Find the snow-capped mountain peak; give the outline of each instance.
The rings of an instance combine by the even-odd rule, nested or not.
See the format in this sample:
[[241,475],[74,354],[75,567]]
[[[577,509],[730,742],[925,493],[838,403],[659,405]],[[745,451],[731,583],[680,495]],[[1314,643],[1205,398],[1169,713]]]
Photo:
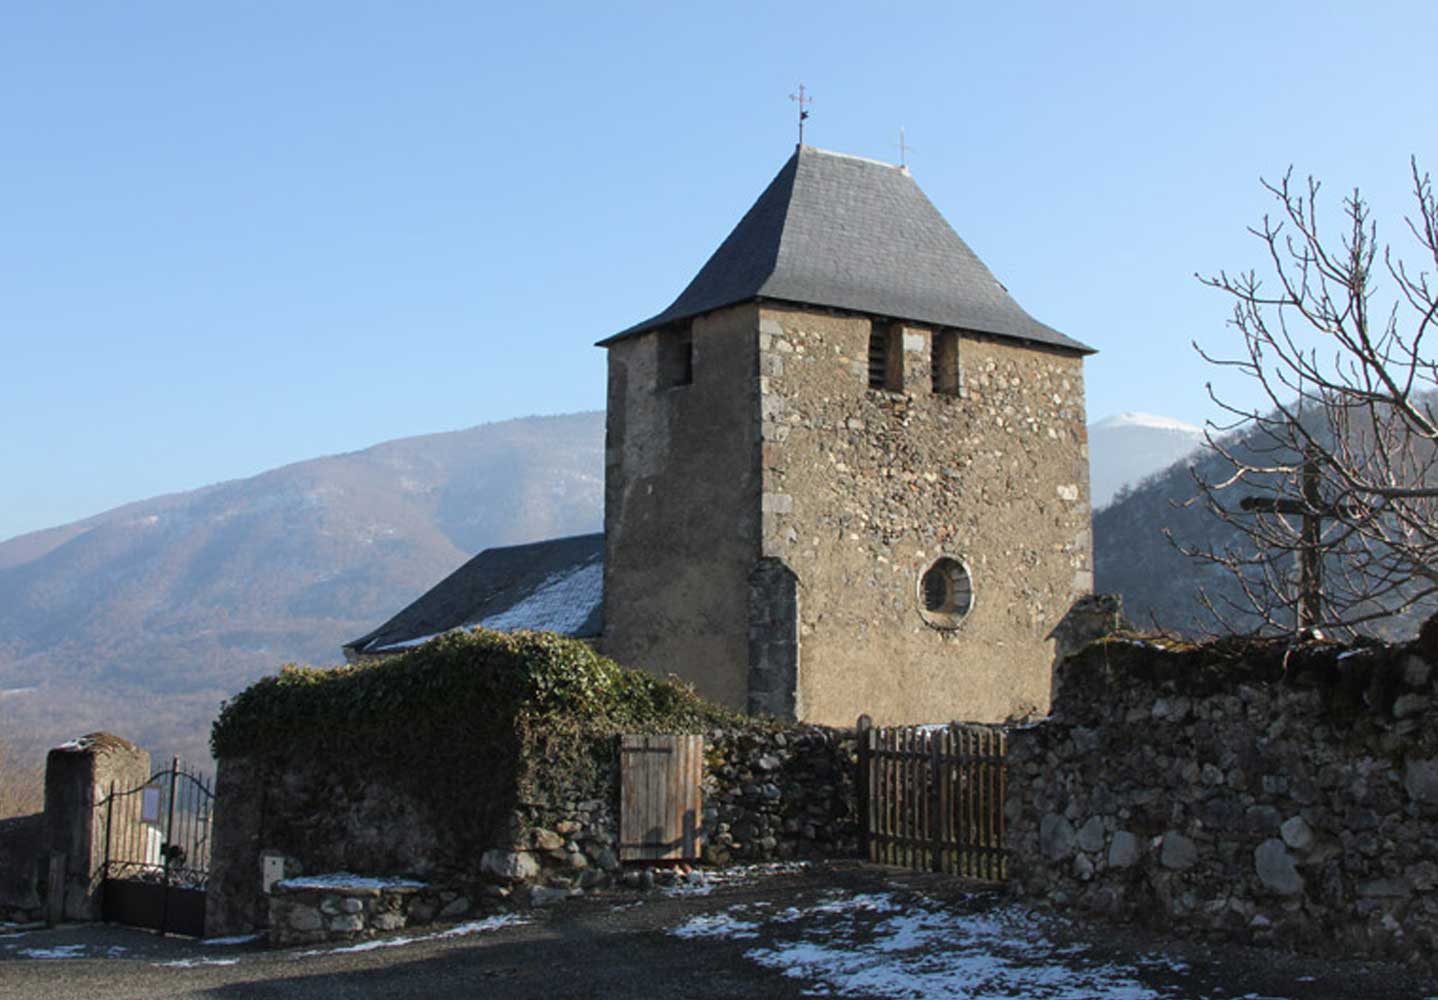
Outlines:
[[1202,428],[1173,418],[1140,412],[1125,412],[1104,418],[1092,425],[1092,429],[1116,429],[1129,427],[1176,431],[1197,435],[1202,433]]
[[1106,506],[1123,487],[1130,486],[1184,458],[1203,443],[1203,429],[1169,417],[1137,412],[1127,412],[1105,418],[1089,426],[1089,438],[1092,505],[1096,508]]

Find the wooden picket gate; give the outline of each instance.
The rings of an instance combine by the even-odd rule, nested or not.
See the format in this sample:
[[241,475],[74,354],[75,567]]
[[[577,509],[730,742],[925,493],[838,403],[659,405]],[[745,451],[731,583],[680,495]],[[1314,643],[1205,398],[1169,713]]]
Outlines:
[[1007,878],[1007,855],[1004,833],[1006,735],[999,727],[955,724],[942,727],[874,728],[866,715],[859,719],[859,806],[865,855],[873,862],[935,871],[988,881],[1001,881]]
[[702,817],[703,737],[695,735],[623,735],[620,739],[621,801],[620,828],[620,860],[693,860],[701,855],[700,829]]

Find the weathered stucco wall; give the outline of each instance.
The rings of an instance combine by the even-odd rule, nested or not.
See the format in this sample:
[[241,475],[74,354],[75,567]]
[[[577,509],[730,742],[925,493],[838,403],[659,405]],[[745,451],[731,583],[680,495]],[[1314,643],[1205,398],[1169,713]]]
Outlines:
[[[1048,637],[1073,602],[1092,586],[1088,472],[1081,357],[965,333],[959,342],[963,395],[933,394],[930,375],[931,331],[913,325],[894,328],[904,361],[903,392],[869,389],[867,359],[871,322],[864,318],[767,307],[760,312],[759,363],[762,398],[763,556],[780,559],[799,577],[799,717],[824,724],[848,724],[866,712],[880,725],[951,720],[994,721],[1048,709],[1053,648]],[[920,615],[918,581],[924,570],[943,554],[968,564],[974,587],[973,609],[957,630],[931,628]]]
[[1021,892],[1067,907],[1182,932],[1373,957],[1389,956],[1433,963],[1438,946],[1438,734],[1434,658],[1414,647],[1370,647],[1347,650],[1324,643],[1295,649],[1231,640],[1193,649],[1166,650],[1147,642],[1112,638],[1062,663],[1052,719],[1010,732],[1007,812],[1013,876]]
[[703,697],[743,710],[747,702],[748,576],[758,555],[758,472],[756,464],[757,362],[757,307],[740,305],[696,320],[692,325],[693,383],[670,387],[661,377],[660,340],[674,334],[657,331],[610,346],[606,448],[604,653],[623,664],[689,679]]

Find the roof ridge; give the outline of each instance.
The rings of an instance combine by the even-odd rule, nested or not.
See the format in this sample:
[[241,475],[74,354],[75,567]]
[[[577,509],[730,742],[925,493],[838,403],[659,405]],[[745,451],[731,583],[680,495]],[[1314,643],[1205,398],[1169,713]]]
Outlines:
[[891,169],[907,175],[908,171],[905,166],[874,158],[807,145],[799,145],[796,151],[800,153],[807,152],[866,163]]

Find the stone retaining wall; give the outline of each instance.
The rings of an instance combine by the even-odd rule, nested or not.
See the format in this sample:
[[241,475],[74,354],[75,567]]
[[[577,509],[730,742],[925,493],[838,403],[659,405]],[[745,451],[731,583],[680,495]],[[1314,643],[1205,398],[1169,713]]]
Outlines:
[[1340,949],[1344,954],[1432,961],[1438,942],[1438,735],[1432,662],[1415,647],[1344,648],[1326,643],[1290,650],[1274,644],[1225,644],[1170,650],[1146,641],[1109,638],[1061,665],[1051,720],[1010,733],[1007,815],[1016,892],[1084,911],[1212,937],[1273,942],[1311,950]]
[[[577,768],[573,774],[521,766],[517,802],[465,869],[442,849],[459,838],[431,816],[419,824],[402,809],[408,793],[378,780],[357,787],[312,762],[298,762],[287,772],[276,775],[242,760],[221,760],[216,793],[220,797],[207,914],[209,934],[234,934],[283,925],[282,935],[364,934],[377,927],[373,915],[412,913],[402,893],[362,900],[362,910],[289,889],[280,898],[263,892],[259,857],[267,851],[283,856],[286,877],[340,867],[370,875],[413,879],[472,900],[540,905],[612,885],[620,877],[618,811],[620,779],[616,736],[596,737],[591,759],[610,761],[606,766]],[[758,722],[705,734],[704,862],[715,864],[856,855],[858,842],[853,775],[855,743],[852,731]],[[454,826],[470,823],[469,813],[458,802],[451,816]],[[542,742],[528,752],[543,756]],[[387,863],[365,864],[366,859],[389,859]]]

